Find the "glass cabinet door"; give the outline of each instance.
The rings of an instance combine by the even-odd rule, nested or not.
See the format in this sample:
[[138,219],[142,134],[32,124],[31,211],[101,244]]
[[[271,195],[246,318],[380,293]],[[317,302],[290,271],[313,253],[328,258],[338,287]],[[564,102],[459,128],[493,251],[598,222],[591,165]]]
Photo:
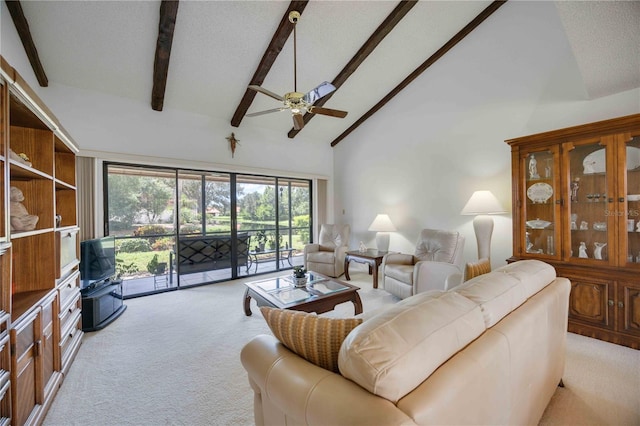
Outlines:
[[610,178],[610,170],[613,158],[613,141],[606,138],[596,138],[577,142],[568,142],[564,144],[564,152],[568,154],[567,164],[569,172],[568,195],[569,230],[568,235],[568,248],[569,252],[565,254],[573,261],[592,263],[610,263],[615,261],[615,246],[614,231],[616,224],[616,205],[614,180]]
[[[640,267],[640,134],[626,138],[623,149],[625,150],[626,166],[623,171],[626,184],[626,196],[623,194],[620,198],[625,198],[626,202],[626,214],[620,217],[623,222],[621,225],[621,236],[620,240],[624,249],[622,254],[627,256],[622,260],[621,264],[628,267],[633,266]],[[621,201],[621,206],[625,203]]]
[[526,175],[524,180],[523,221],[521,228],[525,230],[524,239],[521,244],[524,252],[534,254],[538,257],[550,256],[556,258],[560,256],[560,212],[561,200],[559,170],[559,151],[557,146],[550,149],[524,152],[521,161],[522,170]]

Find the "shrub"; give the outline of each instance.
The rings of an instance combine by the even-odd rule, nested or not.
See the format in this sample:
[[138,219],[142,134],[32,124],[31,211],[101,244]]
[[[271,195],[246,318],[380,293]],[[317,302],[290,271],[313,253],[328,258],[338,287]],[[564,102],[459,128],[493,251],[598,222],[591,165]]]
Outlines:
[[151,247],[149,243],[146,239],[136,238],[130,239],[122,240],[119,244],[118,250],[121,252],[128,253],[140,252],[151,251]]
[[180,227],[180,232],[181,234],[200,233],[202,228],[198,225],[190,224],[185,224]]
[[152,250],[157,251],[172,250],[174,246],[174,242],[173,238],[170,238],[166,237],[164,238],[159,238],[152,244],[151,245]]

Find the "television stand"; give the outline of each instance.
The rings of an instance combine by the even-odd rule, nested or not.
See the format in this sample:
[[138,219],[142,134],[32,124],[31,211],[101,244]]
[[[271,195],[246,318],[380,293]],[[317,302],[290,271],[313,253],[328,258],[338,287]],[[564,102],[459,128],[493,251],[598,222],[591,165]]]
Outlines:
[[126,309],[126,305],[123,304],[122,287],[122,280],[108,280],[103,284],[82,293],[82,331],[97,331],[109,325],[121,315]]

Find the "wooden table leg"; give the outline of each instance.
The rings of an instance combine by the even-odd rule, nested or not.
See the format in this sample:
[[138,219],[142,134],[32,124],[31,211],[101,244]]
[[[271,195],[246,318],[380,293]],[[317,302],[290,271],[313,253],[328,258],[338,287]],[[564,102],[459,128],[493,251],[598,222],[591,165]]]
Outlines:
[[349,271],[349,267],[350,259],[348,255],[345,257],[344,266],[344,270],[345,278],[346,280],[350,280]]
[[359,295],[357,291],[354,294],[353,302],[355,311],[355,315],[361,314],[363,311],[362,302]]
[[376,289],[378,288],[378,267],[376,264],[373,268],[372,281],[373,279],[373,288]]
[[249,288],[247,287],[245,291],[244,300],[244,311],[246,316],[251,316],[252,314],[250,307],[251,297],[249,293]]

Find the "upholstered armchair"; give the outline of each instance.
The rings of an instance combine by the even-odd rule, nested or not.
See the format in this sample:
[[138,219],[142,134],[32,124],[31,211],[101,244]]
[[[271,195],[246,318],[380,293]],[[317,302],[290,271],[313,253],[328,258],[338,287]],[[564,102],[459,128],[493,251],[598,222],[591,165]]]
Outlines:
[[388,292],[402,299],[429,290],[435,289],[446,290],[461,283],[465,265],[463,254],[465,238],[457,232],[440,230],[424,229],[420,234],[414,254],[390,253],[385,256],[381,265],[381,274],[383,278],[383,288]]
[[349,241],[350,233],[350,225],[344,225],[322,224],[321,226],[318,243],[307,244],[304,248],[304,265],[307,270],[314,271],[332,277],[338,277],[344,273],[344,262]]

